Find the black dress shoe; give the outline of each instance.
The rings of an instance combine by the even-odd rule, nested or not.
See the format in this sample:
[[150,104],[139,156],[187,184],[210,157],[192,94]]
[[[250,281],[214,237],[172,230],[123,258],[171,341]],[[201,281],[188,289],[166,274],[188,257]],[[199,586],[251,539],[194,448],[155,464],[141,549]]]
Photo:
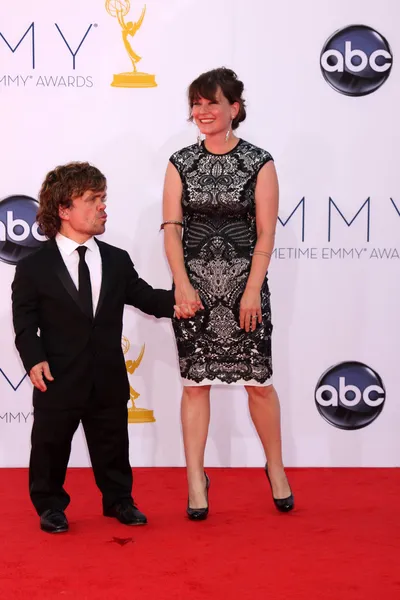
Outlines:
[[58,533],[67,532],[69,527],[67,519],[63,511],[54,509],[48,509],[40,515],[40,526],[42,530],[51,533]]
[[206,491],[205,489],[207,506],[204,508],[190,508],[189,504],[189,500],[188,498],[187,514],[189,519],[195,521],[199,521],[204,520],[208,517],[209,509],[208,496],[208,492],[210,485],[210,480],[205,471],[204,473],[206,481]]
[[[281,499],[272,498],[277,509],[281,512],[287,512],[291,511],[294,507],[294,497],[292,491],[289,497]],[[265,472],[268,480],[271,487],[271,494],[272,492],[272,486],[268,471],[268,466],[266,463],[265,468]]]
[[103,511],[104,516],[110,517],[114,517],[123,524],[128,525],[143,525],[147,524],[147,519],[145,515],[130,501],[121,501],[108,508]]

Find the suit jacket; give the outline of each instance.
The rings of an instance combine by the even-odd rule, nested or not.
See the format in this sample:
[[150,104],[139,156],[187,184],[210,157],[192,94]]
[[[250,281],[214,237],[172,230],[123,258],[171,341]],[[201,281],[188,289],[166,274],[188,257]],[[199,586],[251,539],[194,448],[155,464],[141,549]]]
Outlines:
[[99,300],[94,318],[86,314],[80,305],[78,292],[71,278],[59,251],[55,240],[49,240],[35,253],[28,256],[17,264],[12,290],[13,321],[15,332],[15,342],[25,368],[28,373],[33,366],[43,361],[48,361],[54,382],[46,382],[47,392],[42,392],[34,388],[33,401],[35,407],[60,409],[84,407],[94,387],[97,402],[106,405],[117,403],[127,403],[129,399],[129,385],[121,343],[124,304],[129,304],[154,317],[173,317],[174,296],[172,291],[154,289],[139,277],[127,252],[98,240],[102,263],[102,281]]

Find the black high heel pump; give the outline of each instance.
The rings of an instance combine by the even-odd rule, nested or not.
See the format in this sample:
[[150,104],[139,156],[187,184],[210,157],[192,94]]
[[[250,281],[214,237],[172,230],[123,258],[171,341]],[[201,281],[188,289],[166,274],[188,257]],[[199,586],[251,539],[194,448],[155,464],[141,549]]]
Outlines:
[[268,471],[268,465],[266,464],[264,469],[271,488],[271,491],[274,503],[278,511],[283,512],[287,512],[291,511],[294,507],[294,496],[292,492],[287,498],[279,499],[274,498],[272,488],[272,486]]
[[206,496],[207,506],[204,508],[189,508],[189,500],[188,498],[187,514],[189,519],[195,521],[199,521],[204,520],[207,518],[209,511],[208,495],[208,491],[210,486],[210,480],[205,471],[204,473],[206,481]]

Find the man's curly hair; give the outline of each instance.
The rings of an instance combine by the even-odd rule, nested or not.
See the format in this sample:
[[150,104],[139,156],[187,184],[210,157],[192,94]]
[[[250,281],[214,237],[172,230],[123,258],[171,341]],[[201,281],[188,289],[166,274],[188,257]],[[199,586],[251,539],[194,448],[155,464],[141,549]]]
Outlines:
[[72,162],[58,167],[48,173],[42,185],[39,195],[39,208],[37,216],[37,221],[44,235],[51,239],[55,237],[61,227],[61,220],[59,216],[59,206],[68,208],[72,205],[73,199],[82,195],[89,190],[96,192],[101,192],[106,189],[106,177],[95,167],[86,162]]

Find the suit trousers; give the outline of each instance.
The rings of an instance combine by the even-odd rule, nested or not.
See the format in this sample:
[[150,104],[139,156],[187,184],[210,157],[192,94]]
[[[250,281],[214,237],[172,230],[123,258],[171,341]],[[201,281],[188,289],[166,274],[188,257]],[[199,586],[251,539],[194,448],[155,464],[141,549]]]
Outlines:
[[129,443],[128,434],[127,403],[108,406],[97,405],[94,389],[85,407],[63,410],[40,408],[35,408],[31,440],[32,444],[29,471],[29,486],[31,499],[39,515],[48,509],[65,510],[71,500],[64,488],[65,478],[74,434],[81,421],[83,426],[96,483],[102,494],[103,510],[124,499],[132,499],[131,493],[133,480],[131,467],[129,461]]

